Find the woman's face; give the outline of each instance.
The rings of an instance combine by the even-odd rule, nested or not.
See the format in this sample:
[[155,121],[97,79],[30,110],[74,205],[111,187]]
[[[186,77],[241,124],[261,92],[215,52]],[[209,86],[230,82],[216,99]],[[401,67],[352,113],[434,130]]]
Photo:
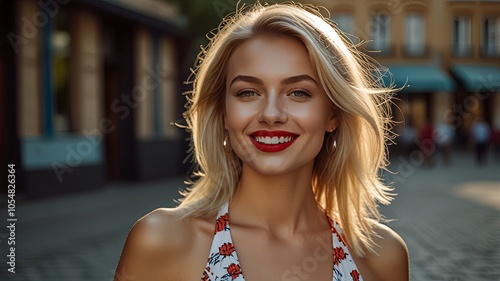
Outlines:
[[298,40],[288,37],[274,37],[269,36],[255,38],[245,42],[234,50],[229,60],[226,87],[224,123],[229,133],[231,146],[243,163],[244,169],[249,168],[261,174],[276,175],[295,172],[300,168],[311,168],[315,158],[322,146],[325,132],[336,128],[337,120],[331,108],[329,100],[320,84],[319,78],[311,63],[305,46]]

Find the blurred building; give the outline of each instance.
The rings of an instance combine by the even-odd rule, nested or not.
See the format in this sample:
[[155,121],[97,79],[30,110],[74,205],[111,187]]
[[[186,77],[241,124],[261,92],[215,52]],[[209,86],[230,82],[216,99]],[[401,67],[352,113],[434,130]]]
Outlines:
[[170,124],[179,118],[184,101],[179,86],[182,79],[178,77],[178,55],[180,47],[180,17],[174,8],[159,0],[19,0],[0,2],[1,53],[0,58],[0,88],[2,92],[0,103],[5,121],[0,128],[2,136],[2,159],[16,162],[17,190],[22,190],[29,196],[40,196],[102,187],[106,181],[123,180],[146,180],[167,177],[181,173],[186,147],[183,132]]
[[[169,123],[179,119],[185,102],[180,86],[185,77],[178,72],[181,54],[187,50],[180,35],[180,14],[163,0],[2,0],[0,5],[0,111],[2,115],[0,125],[0,157],[8,164],[15,161],[17,188],[30,196],[39,196],[101,187],[107,181],[156,179],[182,173],[186,148],[185,135]],[[395,120],[401,121],[396,132],[408,125],[420,130],[428,120],[434,125],[447,121],[465,141],[471,122],[480,115],[492,126],[500,126],[500,1],[396,0],[303,0],[303,2],[326,7],[330,11],[331,17],[353,42],[369,41],[360,47],[389,69],[396,87],[402,87],[395,100]],[[5,178],[6,169],[1,169],[0,173]]]
[[[459,135],[466,135],[472,121],[480,115],[492,125],[500,127],[500,1],[412,0],[311,0],[306,2],[325,7],[329,10],[331,17],[353,42],[369,41],[363,45],[367,52],[384,66],[389,68],[396,87],[404,87],[395,98],[398,109],[394,107],[395,120],[405,122],[398,125],[397,131],[409,125],[419,129],[428,121],[435,125],[445,122],[453,126]],[[386,76],[386,83],[391,80]]]

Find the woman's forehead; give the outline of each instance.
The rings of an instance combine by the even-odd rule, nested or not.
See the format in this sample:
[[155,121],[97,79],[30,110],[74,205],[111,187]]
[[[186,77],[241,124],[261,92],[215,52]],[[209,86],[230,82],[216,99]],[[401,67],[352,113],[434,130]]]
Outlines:
[[255,38],[248,40],[239,45],[231,54],[228,64],[228,81],[238,75],[249,75],[259,77],[269,77],[282,76],[283,78],[306,74],[317,79],[316,71],[312,65],[308,51],[302,42],[297,39],[286,36],[270,37],[272,36],[260,36]]

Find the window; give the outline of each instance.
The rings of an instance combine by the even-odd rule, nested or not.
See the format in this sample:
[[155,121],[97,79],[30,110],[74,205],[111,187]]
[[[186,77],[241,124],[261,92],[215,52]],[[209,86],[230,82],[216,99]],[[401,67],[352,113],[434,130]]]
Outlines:
[[406,20],[406,43],[405,50],[407,55],[412,56],[419,56],[424,55],[425,51],[425,24],[423,15],[418,13],[412,13],[407,15]]
[[495,18],[488,18],[484,19],[483,24],[483,38],[482,55],[489,57],[496,57],[500,56],[500,17]]
[[455,17],[453,21],[452,40],[452,51],[455,56],[464,57],[472,55],[471,46],[471,22],[470,17],[461,16],[459,17]]
[[340,30],[344,32],[347,38],[351,41],[355,43],[357,42],[356,38],[354,35],[354,27],[353,18],[352,14],[346,13],[340,13],[332,15],[332,19],[337,25]]
[[70,70],[70,45],[69,20],[67,10],[60,9],[62,10],[54,17],[54,29],[52,34],[51,41],[53,56],[53,87],[54,91],[53,100],[54,107],[53,128],[54,132],[59,133],[67,132],[71,130],[70,107],[70,89],[69,84],[70,78],[69,74]]
[[372,15],[370,24],[372,36],[372,41],[371,46],[373,50],[379,51],[383,54],[390,53],[390,34],[391,30],[390,21],[390,16],[386,13],[376,13]]

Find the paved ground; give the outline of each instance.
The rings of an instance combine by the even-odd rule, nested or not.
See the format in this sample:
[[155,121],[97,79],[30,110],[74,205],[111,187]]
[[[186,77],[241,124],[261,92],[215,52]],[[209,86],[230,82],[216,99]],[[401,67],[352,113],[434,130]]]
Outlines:
[[[490,163],[483,167],[476,167],[470,154],[457,153],[451,167],[443,167],[440,163],[433,168],[422,167],[417,159],[406,161],[399,158],[393,158],[392,171],[399,171],[399,176],[386,176],[395,183],[397,198],[392,205],[381,207],[387,218],[398,219],[389,224],[403,236],[410,250],[412,280],[444,280],[448,281],[471,280],[500,281],[500,162]],[[140,184],[112,184],[101,190],[21,203],[17,206],[16,253],[16,274],[9,274],[6,267],[7,237],[5,207],[0,209],[0,280],[47,281],[112,280],[116,264],[128,231],[135,220],[149,211],[160,206],[172,207],[176,205],[172,198],[178,198],[178,187],[182,186],[182,179],[174,179],[166,181]]]
[[381,208],[388,218],[397,218],[397,221],[389,224],[400,233],[405,240],[410,250],[412,280],[477,280],[500,281],[500,161],[481,167],[476,166],[471,155],[460,154],[455,156],[454,163],[449,167],[438,165],[433,169],[420,166],[412,166],[408,169],[405,161],[397,158],[393,160],[393,168],[407,175],[402,182],[395,184],[398,195],[392,205]]

